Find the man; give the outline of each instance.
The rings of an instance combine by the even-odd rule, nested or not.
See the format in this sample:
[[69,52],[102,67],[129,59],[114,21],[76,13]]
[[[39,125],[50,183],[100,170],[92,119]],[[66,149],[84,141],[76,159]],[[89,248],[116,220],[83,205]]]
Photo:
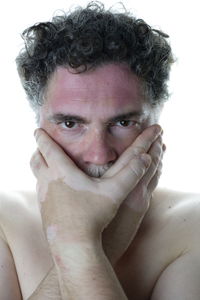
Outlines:
[[101,4],[90,3],[86,9],[79,8],[70,14],[56,17],[50,22],[37,24],[24,32],[26,47],[18,56],[17,63],[20,76],[29,100],[36,114],[39,129],[34,132],[38,147],[31,160],[31,168],[37,179],[36,193],[20,192],[16,195],[1,195],[0,286],[2,300],[34,299],[135,299],[139,300],[152,299],[200,299],[199,277],[200,273],[199,243],[200,207],[199,196],[180,193],[156,188],[160,177],[165,146],[162,141],[162,128],[157,124],[167,95],[167,88],[166,84],[173,58],[164,33],[154,30],[143,21],[135,19],[127,13],[119,14],[105,11]]

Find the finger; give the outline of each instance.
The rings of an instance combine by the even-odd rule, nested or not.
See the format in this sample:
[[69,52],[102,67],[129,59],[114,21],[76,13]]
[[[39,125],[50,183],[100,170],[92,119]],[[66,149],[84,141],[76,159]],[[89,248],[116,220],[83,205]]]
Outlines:
[[163,132],[162,128],[159,125],[155,124],[157,125],[153,125],[145,129],[142,134],[139,135],[131,146],[135,154],[145,153],[149,151],[150,148],[154,142]]
[[46,163],[49,167],[53,167],[57,168],[59,166],[63,166],[67,165],[69,171],[69,168],[74,168],[75,166],[74,162],[73,162],[60,146],[42,129],[37,129],[35,135],[36,140],[38,147],[44,158],[46,162]]
[[151,195],[152,193],[155,189],[157,186],[162,173],[162,167],[163,165],[161,160],[158,166],[157,170],[151,180],[148,186],[148,190]]
[[[117,204],[120,204],[135,187],[146,171],[150,165],[151,163],[151,157],[147,154],[143,154],[135,156],[121,171],[120,171],[114,176],[110,178],[106,178],[105,180],[105,184],[109,186],[109,189],[113,191],[113,200],[119,203]],[[107,190],[108,186],[104,189]]]
[[37,149],[32,156],[30,162],[30,166],[33,173],[36,178],[38,178],[40,174],[44,172],[48,167],[43,157],[42,156],[42,155],[38,149]]
[[152,160],[151,164],[146,173],[142,179],[143,183],[147,186],[154,175],[157,170],[159,163],[162,160],[163,156],[163,145],[161,136],[160,135],[152,145],[148,153],[151,156]]
[[162,128],[160,127],[161,126],[156,124],[149,127],[144,130],[134,141],[123,153],[116,162],[103,176],[103,178],[106,178],[114,175],[115,174],[125,166],[126,166],[131,159],[136,155],[142,153],[147,153],[149,150],[152,144],[162,132]]
[[55,178],[62,178],[66,180],[71,187],[77,187],[79,182],[84,184],[83,178],[89,181],[89,176],[86,175],[83,171],[79,169],[76,165],[71,159],[57,143],[42,129],[41,128],[36,130],[35,136],[37,143],[38,147],[46,162],[47,166],[51,168],[52,169],[55,176]]
[[44,130],[40,128],[35,131],[35,137],[38,147],[44,158],[46,162],[46,163],[49,167],[52,166],[52,167],[56,165],[60,162],[61,164],[65,162],[65,156],[66,156],[63,150]]

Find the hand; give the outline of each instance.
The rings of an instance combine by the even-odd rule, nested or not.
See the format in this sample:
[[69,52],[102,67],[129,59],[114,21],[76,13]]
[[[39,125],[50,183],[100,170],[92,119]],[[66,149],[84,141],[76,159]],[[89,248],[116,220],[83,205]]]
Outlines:
[[110,176],[114,176],[122,165],[127,163],[136,153],[141,152],[148,151],[148,154],[151,156],[152,160],[151,164],[148,170],[128,196],[122,203],[116,215],[109,225],[105,229],[102,234],[103,248],[113,267],[117,264],[128,248],[133,240],[147,210],[154,191],[158,183],[161,174],[162,164],[162,160],[166,147],[162,142],[161,134],[156,140],[156,133],[154,137],[153,129],[156,127],[152,126],[143,131],[133,143],[122,155],[118,160],[118,164],[114,166],[105,173],[103,177]]
[[119,171],[113,176],[98,179],[90,177],[80,170],[58,145],[41,129],[38,129],[36,135],[39,150],[33,157],[31,163],[32,169],[38,180],[37,184],[38,190],[38,197],[40,200],[42,218],[45,232],[51,241],[56,240],[61,243],[78,242],[99,238],[105,227],[109,224],[116,214],[122,202],[137,184],[148,168],[151,162],[150,156],[146,154],[134,156],[132,160],[127,164],[120,166]]

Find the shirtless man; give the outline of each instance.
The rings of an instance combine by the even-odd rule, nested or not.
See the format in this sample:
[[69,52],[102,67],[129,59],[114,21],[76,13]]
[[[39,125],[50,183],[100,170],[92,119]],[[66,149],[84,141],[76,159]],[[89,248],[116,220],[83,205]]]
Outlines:
[[38,148],[31,159],[31,168],[37,179],[37,191],[33,193],[1,194],[0,238],[0,300],[28,299],[33,300],[87,299],[106,300],[122,299],[139,300],[176,300],[200,300],[200,245],[199,241],[200,227],[200,205],[199,196],[158,189],[157,185],[160,177],[165,146],[162,141],[162,129],[157,123],[167,94],[166,83],[173,58],[164,33],[155,31],[143,22],[125,14],[119,15],[105,12],[100,4],[93,5],[69,15],[53,19],[53,23],[40,23],[25,32],[26,47],[17,58],[18,70],[29,100],[36,113],[38,125],[35,135]]

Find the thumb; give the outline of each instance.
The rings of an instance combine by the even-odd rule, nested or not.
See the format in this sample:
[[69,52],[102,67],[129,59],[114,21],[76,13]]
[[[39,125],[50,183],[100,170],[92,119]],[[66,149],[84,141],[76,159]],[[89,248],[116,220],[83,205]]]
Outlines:
[[114,176],[108,179],[108,184],[110,185],[110,189],[112,189],[114,198],[118,203],[120,205],[123,201],[128,195],[135,187],[139,181],[144,175],[149,167],[151,163],[151,156],[145,153],[143,153],[136,156],[122,169]]

